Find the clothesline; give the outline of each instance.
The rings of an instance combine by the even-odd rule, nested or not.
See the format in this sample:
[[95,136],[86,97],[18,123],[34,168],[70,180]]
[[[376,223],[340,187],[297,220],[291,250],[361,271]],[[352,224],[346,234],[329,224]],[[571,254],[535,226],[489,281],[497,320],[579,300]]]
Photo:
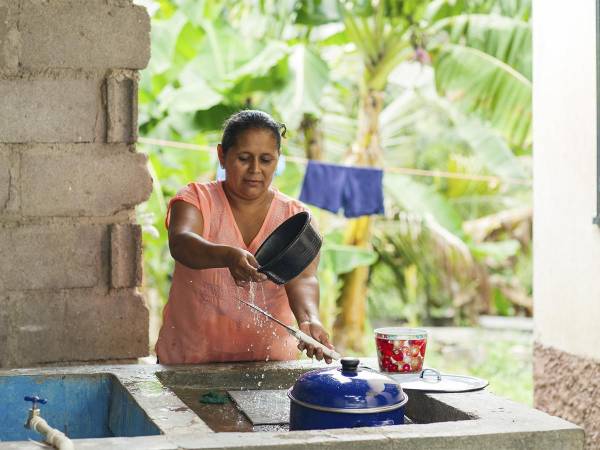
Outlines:
[[[459,179],[477,181],[498,184],[503,183],[530,186],[532,181],[514,178],[472,174],[457,173],[435,170],[429,170],[401,167],[386,167],[380,169],[387,173],[393,173],[414,176],[433,177]],[[189,150],[207,152],[214,152],[215,148],[204,145],[186,143],[174,141],[140,137],[137,142],[148,145],[159,146]],[[285,155],[286,161],[302,164],[307,164],[309,159],[290,155]]]

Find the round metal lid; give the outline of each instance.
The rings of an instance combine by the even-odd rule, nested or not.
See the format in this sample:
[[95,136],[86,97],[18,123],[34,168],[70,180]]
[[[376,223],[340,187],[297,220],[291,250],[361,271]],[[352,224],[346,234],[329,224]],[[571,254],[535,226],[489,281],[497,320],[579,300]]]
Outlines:
[[399,382],[404,390],[416,390],[426,392],[438,392],[442,393],[465,392],[480,390],[489,385],[488,381],[480,378],[470,376],[447,374],[443,374],[434,369],[426,368],[421,373],[411,374],[398,374],[390,375],[390,377]]
[[406,402],[407,398],[398,382],[378,372],[358,368],[359,359],[343,357],[341,361],[342,367],[319,369],[308,372],[300,376],[288,393],[291,400],[311,408],[318,409],[352,412],[376,412],[400,407]]

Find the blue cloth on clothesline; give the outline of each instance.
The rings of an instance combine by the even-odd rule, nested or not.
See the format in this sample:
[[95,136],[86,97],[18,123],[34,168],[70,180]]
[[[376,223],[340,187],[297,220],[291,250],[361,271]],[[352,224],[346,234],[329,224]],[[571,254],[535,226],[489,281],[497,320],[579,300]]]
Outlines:
[[343,208],[345,216],[349,218],[375,214],[384,214],[383,187],[383,173],[381,169],[358,167],[351,167],[317,162],[310,160],[307,166],[299,200],[334,213]]

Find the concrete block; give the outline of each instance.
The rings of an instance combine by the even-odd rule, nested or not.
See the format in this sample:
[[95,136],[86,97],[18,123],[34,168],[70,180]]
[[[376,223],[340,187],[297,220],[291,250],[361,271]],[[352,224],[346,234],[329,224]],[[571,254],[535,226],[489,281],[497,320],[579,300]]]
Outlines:
[[17,8],[7,0],[0,0],[0,72],[15,72],[18,68],[19,36],[17,28],[17,16],[16,14]]
[[150,20],[145,8],[123,1],[57,0],[49,1],[23,1],[19,25],[21,44],[20,65],[25,68],[118,68],[141,69],[147,66],[150,55]]
[[10,321],[8,315],[8,308],[5,307],[8,303],[8,297],[2,293],[0,293],[0,367],[2,367],[2,361],[7,361],[9,357],[10,353],[10,349],[8,347],[8,340],[10,332]]
[[4,221],[11,218],[19,218],[20,210],[19,180],[20,168],[20,156],[18,152],[13,150],[10,146],[0,144],[0,221]]
[[21,158],[21,192],[22,212],[23,216],[107,216],[132,207],[144,201],[150,196],[152,189],[152,180],[147,169],[145,155],[132,152],[126,145],[73,144],[48,146],[37,145],[23,150]]
[[0,145],[0,214],[5,210],[8,203],[10,197],[11,179],[11,174],[10,172],[11,164],[10,160],[11,152],[9,148],[4,146]]
[[8,358],[0,358],[0,366],[9,367],[17,367],[60,362],[113,359],[124,359],[148,355],[147,326],[147,310],[140,296],[132,292],[115,292],[111,295],[103,295],[90,290],[64,290],[62,291],[44,291],[12,292],[6,297],[0,299],[8,327],[7,350]]
[[106,83],[106,129],[107,131],[106,142],[113,143],[121,142],[128,143],[134,143],[137,139],[137,112],[138,114],[137,101],[138,97],[137,93],[138,77],[136,72],[120,70],[122,71],[113,71],[107,76]]
[[5,226],[0,228],[0,291],[9,290],[60,289],[70,288],[93,287],[99,285],[106,286],[102,266],[107,263],[108,238],[107,227],[102,225],[69,225],[50,224],[46,225],[23,225],[16,227]]
[[6,297],[2,306],[8,321],[7,358],[0,361],[0,365],[7,367],[25,366],[55,361],[65,352],[67,346],[65,341],[64,324],[66,305],[63,294],[53,294],[41,291],[32,291],[30,292],[12,292]]
[[131,290],[114,290],[107,296],[69,296],[66,319],[64,323],[66,330],[66,336],[71,345],[68,359],[76,361],[111,359],[127,359],[149,355],[148,328],[148,311],[141,296]]
[[97,118],[101,105],[101,79],[85,75],[78,79],[74,73],[70,78],[47,79],[25,78],[0,79],[0,142],[10,143],[41,142],[94,142],[96,137]]
[[140,225],[130,224],[115,224],[110,227],[111,245],[111,251],[110,255],[111,265],[111,287],[116,288],[123,288],[140,286],[142,282],[142,231]]

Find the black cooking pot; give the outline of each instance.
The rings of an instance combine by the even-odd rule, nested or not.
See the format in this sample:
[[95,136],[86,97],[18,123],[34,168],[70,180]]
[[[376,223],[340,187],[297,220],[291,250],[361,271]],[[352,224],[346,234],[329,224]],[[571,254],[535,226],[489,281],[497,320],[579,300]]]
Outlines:
[[301,375],[287,394],[291,401],[290,412],[290,430],[304,430],[393,425],[404,424],[405,403],[409,400],[398,382],[373,370],[358,368],[359,359],[344,357],[341,361],[342,367],[319,369]]
[[276,228],[265,240],[257,250],[255,256],[260,266],[258,271],[263,273],[274,282],[281,285],[286,283],[298,275],[312,262],[319,252],[322,242],[321,237],[311,224],[311,218],[309,212],[301,212],[289,218]]

